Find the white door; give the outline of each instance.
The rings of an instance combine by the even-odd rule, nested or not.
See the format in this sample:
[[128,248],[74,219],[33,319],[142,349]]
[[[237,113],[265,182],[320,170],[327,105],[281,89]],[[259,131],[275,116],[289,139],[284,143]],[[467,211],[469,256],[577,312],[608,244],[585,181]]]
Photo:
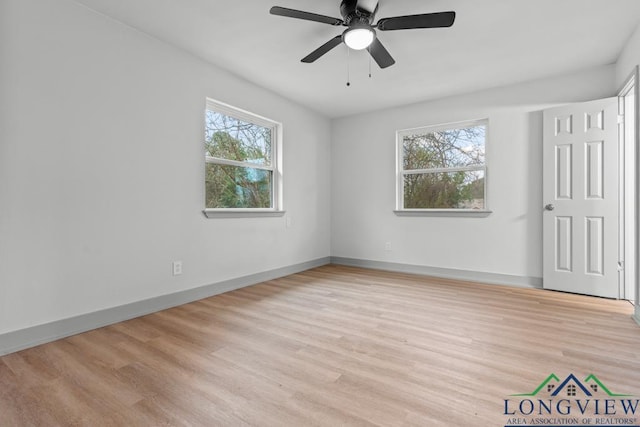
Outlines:
[[584,103],[573,104],[544,111],[543,160],[543,287],[548,289],[613,298],[619,298],[618,273],[618,174],[617,97]]

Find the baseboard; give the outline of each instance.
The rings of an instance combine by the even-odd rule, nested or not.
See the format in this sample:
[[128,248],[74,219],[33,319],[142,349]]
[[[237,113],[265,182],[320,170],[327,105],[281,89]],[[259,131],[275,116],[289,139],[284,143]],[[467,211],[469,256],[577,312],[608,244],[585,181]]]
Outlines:
[[4,355],[73,335],[173,307],[237,289],[304,271],[330,263],[330,257],[324,257],[306,262],[224,281],[213,284],[174,293],[94,312],[19,330],[0,335],[0,356]]
[[334,264],[366,268],[397,272],[430,276],[442,278],[479,282],[483,283],[501,285],[529,288],[542,288],[542,278],[473,271],[426,266],[359,259],[338,257],[331,257],[331,263]]

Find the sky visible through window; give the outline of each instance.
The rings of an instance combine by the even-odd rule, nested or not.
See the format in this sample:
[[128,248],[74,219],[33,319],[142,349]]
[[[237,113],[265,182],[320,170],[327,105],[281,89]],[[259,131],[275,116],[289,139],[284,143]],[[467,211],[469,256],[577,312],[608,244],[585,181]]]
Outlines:
[[[206,118],[205,137],[207,154],[214,157],[224,158],[228,160],[232,160],[257,164],[268,166],[271,165],[271,129],[251,123],[246,122],[211,110],[206,110]],[[220,147],[221,143],[213,137],[216,133],[225,134],[235,143],[229,145],[226,150]]]
[[404,170],[447,168],[480,165],[485,164],[485,137],[486,129],[484,125],[465,128],[443,130],[434,132],[410,134],[403,137],[404,165]]

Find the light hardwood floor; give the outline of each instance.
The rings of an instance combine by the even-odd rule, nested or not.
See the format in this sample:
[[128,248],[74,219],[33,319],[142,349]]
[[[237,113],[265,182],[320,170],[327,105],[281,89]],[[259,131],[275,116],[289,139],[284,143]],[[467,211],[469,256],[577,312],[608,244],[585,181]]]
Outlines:
[[97,425],[308,426],[372,425],[459,426],[505,426],[504,401],[511,394],[529,392],[552,372],[559,376],[596,374],[611,390],[640,395],[640,327],[632,321],[630,303],[547,291],[494,286],[338,266],[325,266],[67,338],[0,358],[0,426]]

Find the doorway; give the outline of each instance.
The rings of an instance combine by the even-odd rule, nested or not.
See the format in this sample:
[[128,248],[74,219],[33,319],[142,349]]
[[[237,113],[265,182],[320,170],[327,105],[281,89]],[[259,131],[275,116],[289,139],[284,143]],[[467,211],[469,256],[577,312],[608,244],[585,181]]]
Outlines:
[[620,229],[619,256],[621,261],[620,270],[620,297],[638,305],[638,299],[640,292],[638,288],[638,215],[638,181],[637,172],[639,151],[638,146],[638,67],[636,67],[625,83],[619,93],[619,113],[621,118],[619,122],[620,172],[620,209],[619,219]]
[[639,97],[640,75],[637,66],[619,91],[618,97],[554,108],[544,111],[543,196],[546,204],[543,219],[543,286],[548,289],[628,300],[636,305],[636,318],[640,324],[640,236],[640,194],[640,142]]

